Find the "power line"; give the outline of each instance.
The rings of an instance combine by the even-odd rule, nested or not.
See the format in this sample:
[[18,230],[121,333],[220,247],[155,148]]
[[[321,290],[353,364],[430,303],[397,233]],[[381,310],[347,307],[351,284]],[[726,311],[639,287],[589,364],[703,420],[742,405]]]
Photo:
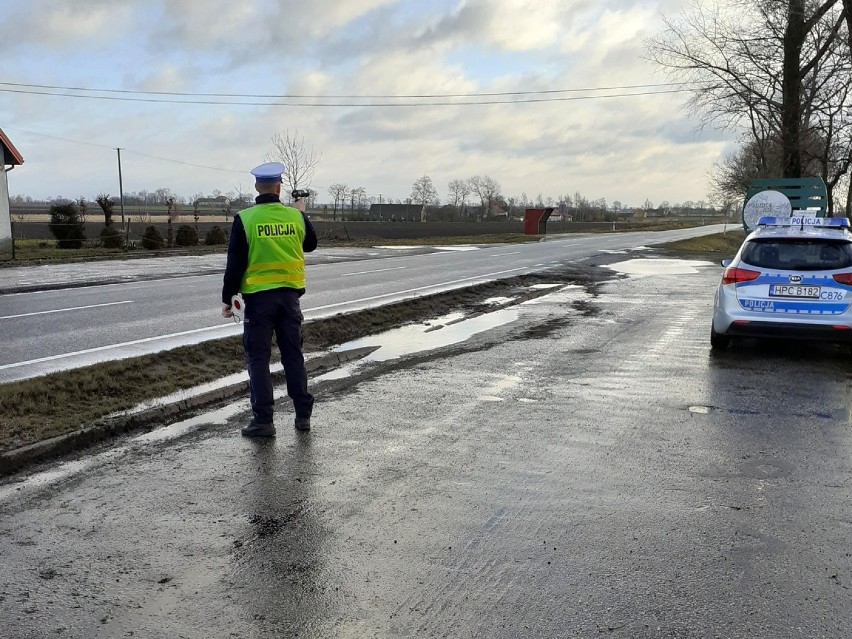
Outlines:
[[153,159],[170,162],[192,167],[212,170],[231,173],[245,174],[247,171],[242,171],[209,166],[191,163],[190,162],[157,156],[130,149],[123,149],[126,151],[141,156]]
[[[80,91],[92,93],[108,93],[157,96],[196,97],[211,97],[267,99],[405,99],[464,98],[539,95],[639,89],[646,88],[658,88],[691,84],[686,82],[678,82],[658,84],[643,84],[603,87],[593,87],[570,89],[556,89],[521,91],[425,94],[377,94],[359,95],[331,94],[327,95],[295,94],[250,94],[155,91],[99,88],[0,82],[0,86],[18,87],[20,89],[44,89],[64,91]],[[49,95],[66,95],[64,94],[37,93]]]
[[[149,158],[188,166],[198,168],[231,173],[243,174],[247,171],[228,169],[197,164],[175,159],[162,157],[149,154],[124,147],[120,147],[125,152]],[[80,145],[86,145],[106,149],[115,150],[116,146],[83,141],[47,134],[26,130],[15,127],[4,126],[3,128],[12,131],[54,139]]]
[[116,96],[102,96],[0,88],[0,92],[35,95],[116,101],[196,105],[260,106],[275,107],[345,107],[372,108],[381,107],[406,108],[448,106],[480,106],[510,104],[525,104],[551,102],[560,102],[668,94],[692,91],[689,89],[676,89],[660,91],[652,91],[591,96],[557,97],[534,98],[519,100],[482,100],[474,102],[446,101],[436,101],[409,103],[383,103],[337,102],[327,103],[242,101],[238,102],[215,100],[174,100],[158,98],[147,98]]

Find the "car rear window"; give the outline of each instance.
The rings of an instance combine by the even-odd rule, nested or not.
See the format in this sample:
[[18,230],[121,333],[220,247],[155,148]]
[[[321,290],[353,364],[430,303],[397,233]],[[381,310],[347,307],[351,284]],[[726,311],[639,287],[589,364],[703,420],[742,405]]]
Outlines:
[[741,260],[751,265],[764,268],[784,270],[832,270],[852,267],[852,245],[848,242],[814,238],[781,239],[777,238],[762,238],[747,242],[743,249]]

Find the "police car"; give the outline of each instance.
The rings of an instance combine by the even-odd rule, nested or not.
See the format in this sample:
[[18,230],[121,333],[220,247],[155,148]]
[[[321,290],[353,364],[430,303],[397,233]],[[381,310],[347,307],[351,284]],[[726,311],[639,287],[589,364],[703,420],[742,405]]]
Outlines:
[[750,233],[734,258],[723,260],[721,265],[726,267],[716,293],[711,331],[711,347],[715,350],[726,349],[734,337],[813,339],[852,343],[852,234],[848,218],[828,218],[810,217],[803,215],[786,218],[774,217],[760,217],[756,230]]

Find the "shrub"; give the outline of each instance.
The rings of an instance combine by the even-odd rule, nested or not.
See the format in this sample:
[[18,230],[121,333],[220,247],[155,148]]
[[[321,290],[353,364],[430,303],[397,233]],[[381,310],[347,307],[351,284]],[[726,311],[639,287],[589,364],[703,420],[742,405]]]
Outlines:
[[205,239],[205,245],[220,245],[227,244],[228,240],[227,235],[223,229],[218,226],[213,226],[207,233]]
[[50,211],[51,219],[49,223],[50,231],[58,241],[57,244],[58,248],[78,249],[82,247],[85,234],[83,217],[75,203],[59,204],[51,206]]
[[174,242],[176,246],[194,246],[198,245],[198,238],[196,230],[192,226],[186,225],[182,225],[177,230]]
[[150,225],[145,228],[142,238],[142,246],[144,249],[153,250],[162,249],[166,246],[164,240],[158,229],[154,225]]
[[121,233],[118,228],[111,226],[107,226],[101,230],[100,235],[101,241],[104,248],[113,249],[119,249],[123,248],[123,238]]

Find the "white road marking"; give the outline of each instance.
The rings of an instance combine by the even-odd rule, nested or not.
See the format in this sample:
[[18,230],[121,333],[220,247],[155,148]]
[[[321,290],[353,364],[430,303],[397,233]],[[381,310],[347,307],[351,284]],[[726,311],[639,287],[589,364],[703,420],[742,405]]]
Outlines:
[[158,336],[109,345],[73,352],[26,361],[3,365],[0,365],[0,370],[4,370],[77,356],[151,342],[210,331],[217,330],[222,330],[227,328],[231,325],[223,324],[222,325],[190,330],[166,335]]
[[[215,326],[179,332],[165,335],[146,338],[73,352],[26,361],[0,365],[0,371],[83,355],[163,340],[217,330],[224,330],[233,325],[221,324]],[[525,268],[517,268],[496,272],[414,288],[406,290],[317,307],[302,309],[306,311],[315,311],[339,306],[356,305],[362,302],[428,289],[444,286],[465,281],[474,280],[521,270],[528,270]]]
[[[81,283],[80,285],[55,288],[47,288],[42,290],[32,291],[11,292],[3,295],[3,297],[22,296],[30,296],[59,293],[63,293],[82,289],[89,290],[114,287],[121,287],[127,290],[142,288],[149,284],[155,284],[161,282],[170,282],[183,279],[197,278],[222,277],[222,273],[209,273],[203,274],[180,275],[173,277],[139,280],[141,279],[129,279],[125,281],[100,284],[91,284]],[[50,286],[51,282],[46,285]]]
[[382,269],[363,271],[358,272],[346,273],[341,274],[341,276],[350,276],[363,274],[374,273],[396,270],[405,269],[408,267],[400,266],[402,267],[395,267]]
[[331,304],[316,307],[306,308],[303,310],[310,311],[314,311],[341,306],[356,305],[361,302],[399,295],[444,286],[451,284],[493,276],[521,270],[528,270],[524,267],[485,274],[419,287],[396,292],[373,296],[350,301]]
[[521,252],[522,251],[517,251],[515,252],[504,253],[496,254],[490,254],[489,256],[493,257],[498,256],[502,256],[520,254]]
[[91,305],[49,310],[45,311],[33,312],[4,316],[0,316],[0,320],[9,319],[39,315],[56,313],[102,307],[133,303],[133,300],[123,301]]

